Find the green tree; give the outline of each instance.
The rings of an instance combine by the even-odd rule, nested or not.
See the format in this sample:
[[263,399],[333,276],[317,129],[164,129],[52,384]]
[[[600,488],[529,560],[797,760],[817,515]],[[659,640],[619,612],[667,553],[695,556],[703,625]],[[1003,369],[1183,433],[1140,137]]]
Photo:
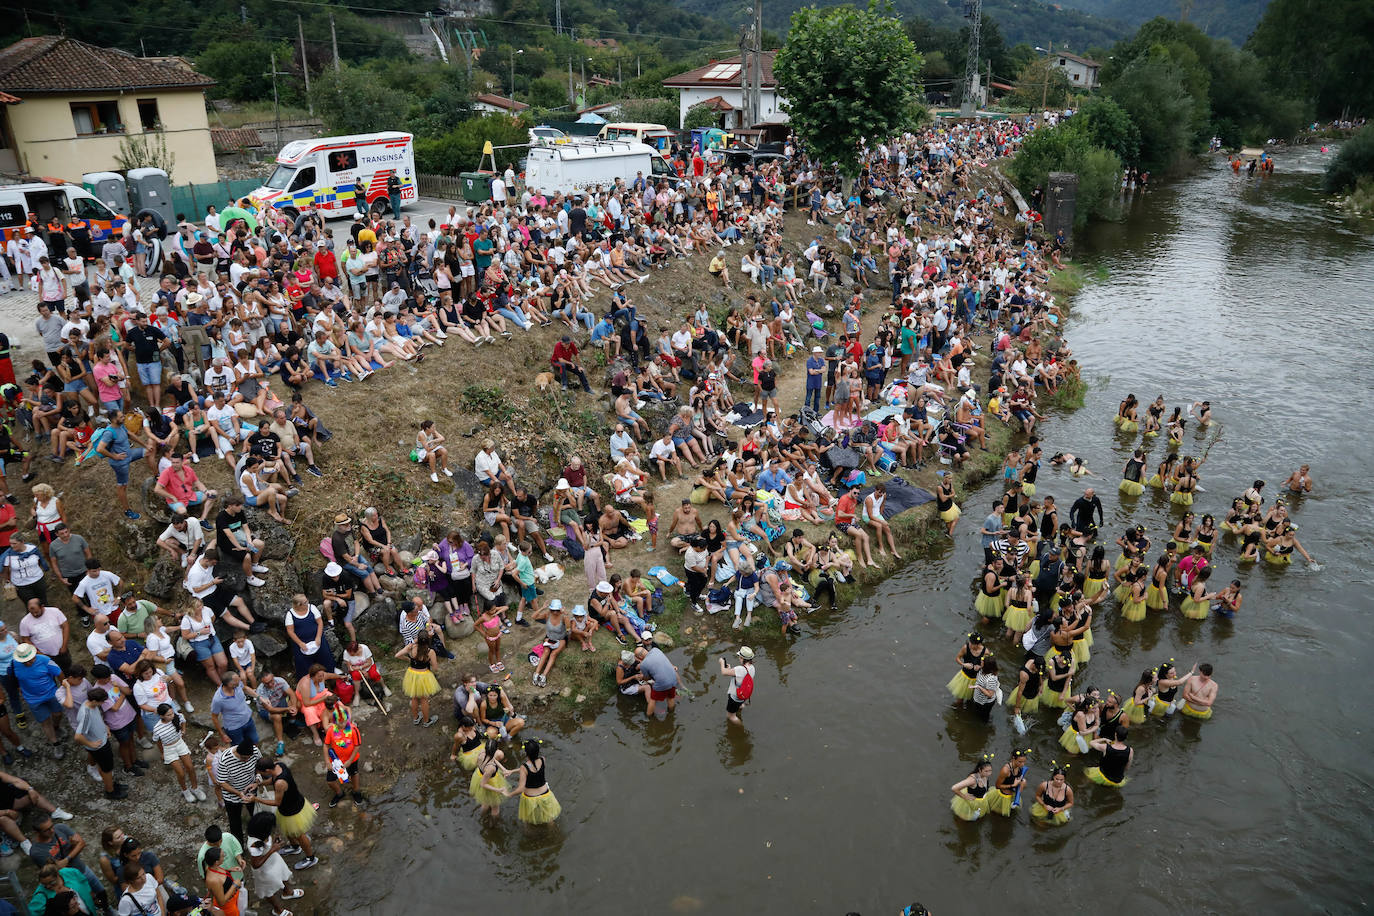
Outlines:
[[275,50],[278,61],[285,63],[291,59],[291,48],[283,43],[274,44],[265,40],[248,39],[217,41],[209,45],[195,60],[196,69],[218,81],[211,91],[213,97],[242,101],[270,98],[272,90],[270,60]]
[[[416,171],[427,174],[452,175],[477,169],[481,165],[483,145],[489,140],[494,146],[519,144],[527,141],[530,123],[524,118],[511,119],[503,114],[468,119],[453,130],[439,137],[420,137],[415,140]],[[498,151],[498,166],[519,157],[516,150]]]
[[1035,187],[1046,187],[1050,172],[1072,172],[1078,176],[1075,216],[1076,225],[1083,225],[1091,218],[1108,218],[1117,214],[1116,188],[1120,179],[1121,162],[1115,153],[1094,145],[1081,121],[1076,116],[1055,127],[1038,129],[1031,133],[1008,167],[1008,175],[1025,195]]
[[568,85],[561,80],[550,77],[539,77],[532,81],[529,88],[529,103],[532,107],[548,109],[569,106]]
[[626,99],[620,103],[620,121],[662,124],[670,128],[674,127],[678,124],[679,110],[678,101],[659,98],[648,99]]
[[1298,95],[1313,104],[1319,116],[1372,115],[1374,106],[1374,5],[1367,0],[1272,0],[1246,46],[1271,69],[1273,84],[1292,86]]
[[1065,72],[1055,65],[1046,56],[1037,56],[1023,65],[1016,79],[1016,88],[1008,101],[1013,107],[1038,110],[1042,108],[1059,109],[1066,106],[1072,86]]
[[1094,96],[1085,101],[1074,114],[1073,123],[1083,129],[1093,144],[1115,153],[1123,164],[1136,164],[1139,155],[1140,133],[1129,114],[1109,96]]
[[332,134],[350,134],[399,129],[405,124],[412,100],[405,92],[391,88],[378,79],[376,74],[360,68],[345,66],[339,72],[327,68],[312,80],[310,97],[317,113]]
[[1337,154],[1329,164],[1324,177],[1324,189],[1330,193],[1342,193],[1354,188],[1360,180],[1374,177],[1374,125],[1366,125],[1351,139],[1343,144]]
[[698,104],[689,108],[683,121],[683,129],[707,128],[718,126],[719,122],[719,114],[708,105]]
[[122,170],[147,167],[158,168],[166,172],[169,182],[174,182],[175,155],[168,149],[165,134],[160,131],[128,135],[121,139],[119,147],[115,157],[116,163]]
[[924,114],[920,76],[922,59],[892,13],[892,6],[872,0],[866,11],[847,6],[818,10],[807,6],[794,12],[787,42],[775,59],[774,72],[795,134],[825,162],[835,161],[851,174],[857,167],[859,141],[890,137],[918,125]]
[[1166,53],[1133,60],[1108,89],[1110,96],[1128,113],[1140,136],[1140,165],[1151,170],[1163,170],[1175,164],[1196,146],[1198,138],[1195,100],[1184,87],[1182,74]]

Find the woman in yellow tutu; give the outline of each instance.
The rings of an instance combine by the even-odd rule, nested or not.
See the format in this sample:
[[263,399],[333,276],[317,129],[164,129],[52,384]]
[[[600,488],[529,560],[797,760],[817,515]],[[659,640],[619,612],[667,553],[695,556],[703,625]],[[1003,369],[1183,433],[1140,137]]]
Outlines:
[[259,796],[252,799],[258,804],[275,808],[278,831],[291,846],[280,851],[288,855],[295,851],[304,853],[304,857],[293,866],[298,870],[311,867],[318,863],[308,832],[316,818],[316,809],[300,791],[290,770],[285,764],[271,760],[260,760],[256,768],[259,785],[272,791],[271,798]]
[[1137,416],[1138,401],[1133,394],[1128,394],[1125,400],[1120,402],[1114,423],[1122,433],[1134,433],[1138,431],[1139,427]]
[[1285,520],[1278,524],[1273,535],[1265,539],[1264,560],[1272,565],[1290,565],[1292,560],[1292,555],[1295,550],[1309,563],[1313,562],[1312,558],[1296,537],[1293,525]]
[[1047,707],[1061,709],[1065,708],[1071,687],[1073,671],[1071,658],[1055,652],[1047,658],[1045,669],[1045,687],[1041,696],[1041,704]]
[[964,645],[956,655],[956,662],[960,669],[947,685],[947,689],[955,697],[957,706],[961,706],[972,698],[975,683],[988,650],[983,644],[981,635],[969,632]]
[[1140,679],[1123,706],[1123,717],[1129,725],[1139,725],[1145,721],[1150,703],[1154,694],[1157,677],[1157,669],[1148,669],[1141,674]]
[[1074,634],[1071,646],[1071,656],[1076,670],[1090,661],[1090,650],[1091,626],[1093,614],[1091,607],[1087,602],[1079,600],[1071,612],[1074,616],[1071,625]]
[[490,815],[493,820],[499,818],[501,805],[505,798],[508,785],[506,775],[511,772],[502,765],[505,755],[499,747],[499,732],[493,727],[487,730],[486,738],[477,757],[475,768],[469,783],[470,791],[479,804],[479,816]]
[[1003,618],[1006,637],[1019,641],[1022,635],[1030,626],[1031,621],[1030,608],[1034,594],[1029,576],[1018,574],[1005,593],[1006,608]]
[[1214,515],[1208,513],[1203,516],[1196,533],[1193,545],[1202,547],[1205,553],[1210,556],[1216,539],[1219,533]]
[[1097,737],[1100,726],[1100,722],[1096,699],[1090,695],[1081,698],[1074,708],[1072,719],[1061,735],[1059,745],[1070,754],[1080,754],[1087,753],[1091,741]]
[[1143,525],[1135,525],[1128,529],[1114,541],[1121,548],[1122,552],[1115,562],[1114,569],[1119,571],[1126,566],[1134,558],[1139,558],[1143,561],[1147,554],[1152,542],[1146,534]]
[[941,521],[946,522],[948,535],[952,538],[958,520],[961,514],[959,506],[955,502],[951,471],[941,470],[936,473],[941,479],[936,492],[937,513]]
[[561,814],[561,806],[548,784],[546,762],[542,755],[539,740],[529,739],[523,745],[526,760],[517,770],[519,777],[517,783],[504,792],[507,797],[520,796],[517,818],[526,824],[541,825],[552,823]]
[[1037,444],[1029,447],[1022,465],[1020,475],[1021,491],[1024,496],[1033,498],[1036,493],[1036,485],[1042,452]]
[[1088,779],[1099,785],[1115,788],[1123,787],[1128,780],[1126,773],[1133,759],[1133,750],[1126,745],[1125,740],[1129,732],[1127,726],[1118,727],[1114,735],[1109,738],[1098,738],[1091,743],[1091,748],[1102,755],[1097,766],[1088,767],[1084,772]]
[[1144,485],[1142,481],[1143,472],[1146,466],[1144,451],[1137,448],[1133,455],[1126,463],[1123,469],[1119,490],[1124,495],[1132,497],[1138,496],[1144,491]]
[[989,810],[1005,817],[1011,817],[1019,804],[1019,793],[1026,781],[1028,749],[1013,748],[1010,760],[1000,768],[996,779],[994,792],[990,793]]
[[458,728],[455,732],[449,761],[458,763],[463,771],[470,772],[475,769],[478,756],[482,747],[482,739],[477,730],[476,722],[470,716],[464,715],[461,719]]
[[1176,473],[1173,491],[1170,497],[1171,504],[1187,507],[1193,505],[1194,497],[1199,481],[1192,459],[1186,458]]
[[1221,529],[1233,535],[1241,535],[1242,528],[1250,514],[1249,510],[1242,498],[1238,497],[1233,500],[1221,525]]
[[1191,676],[1191,672],[1183,677],[1179,677],[1172,659],[1158,667],[1156,681],[1156,692],[1153,703],[1147,705],[1150,717],[1163,718],[1171,716],[1181,705],[1180,689]]
[[1166,424],[1168,444],[1171,449],[1181,445],[1187,421],[1182,417],[1182,407],[1175,407],[1172,414]]
[[1019,734],[1024,735],[1027,730],[1022,715],[1036,712],[1040,706],[1041,695],[1045,691],[1043,678],[1044,664],[1037,656],[1030,655],[1018,673],[1018,684],[1013,690],[1010,700],[1013,724]]
[[1149,574],[1149,583],[1145,598],[1145,605],[1148,610],[1155,611],[1162,611],[1168,608],[1169,601],[1168,582],[1171,570],[1171,564],[1168,553],[1160,555]]
[[1206,567],[1199,571],[1194,577],[1189,587],[1188,595],[1182,600],[1181,611],[1184,617],[1198,620],[1205,619],[1208,615],[1213,600],[1217,594],[1207,592],[1206,584],[1212,573],[1212,567]]
[[1127,594],[1120,604],[1121,619],[1131,622],[1140,622],[1146,618],[1146,597],[1148,589],[1146,572],[1141,568],[1137,568],[1130,576],[1127,583]]
[[1112,571],[1105,557],[1105,547],[1098,545],[1094,547],[1086,569],[1083,590],[1084,598],[1094,606],[1105,600],[1108,594],[1107,583]]
[[1049,780],[1039,783],[1035,793],[1035,800],[1031,809],[1031,817],[1055,825],[1062,825],[1068,823],[1074,803],[1074,793],[1066,780],[1067,765],[1060,765],[1052,760]]
[[1168,489],[1171,483],[1178,457],[1176,452],[1171,451],[1158,465],[1155,474],[1146,481],[1147,486],[1163,490]]
[[964,821],[976,821],[988,813],[990,800],[989,794],[992,789],[990,782],[993,766],[991,762],[991,755],[984,755],[978,762],[972,772],[965,778],[951,787],[952,797],[950,807],[954,814]]
[[997,619],[1002,618],[1004,611],[1004,601],[1002,581],[998,573],[1000,563],[995,559],[986,564],[980,583],[979,592],[975,600],[975,608],[980,615],[985,618]]
[[1156,438],[1162,428],[1163,415],[1167,407],[1161,394],[1146,408],[1146,416],[1143,422],[1143,436],[1149,438]]
[[406,658],[410,662],[402,683],[404,693],[410,698],[410,709],[414,724],[429,727],[438,721],[438,714],[430,714],[430,698],[440,692],[440,686],[433,672],[435,658],[429,647],[428,638],[422,631],[418,640],[405,646],[395,654],[395,658]]

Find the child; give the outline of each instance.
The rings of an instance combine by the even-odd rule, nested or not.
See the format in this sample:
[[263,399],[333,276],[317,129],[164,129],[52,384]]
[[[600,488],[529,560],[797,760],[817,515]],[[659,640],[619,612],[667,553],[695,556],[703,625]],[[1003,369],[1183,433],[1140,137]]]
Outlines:
[[[385,696],[390,696],[391,692],[384,682],[375,662],[372,652],[367,645],[353,641],[346,648],[344,652],[344,661],[352,681],[356,684],[364,677]],[[355,691],[355,700],[357,694],[362,691]]]
[[515,565],[516,576],[521,586],[521,594],[515,617],[517,622],[523,621],[523,612],[527,603],[532,613],[539,611],[538,592],[533,566],[530,557],[532,548],[528,541],[524,541],[519,544]]
[[229,654],[238,672],[250,688],[256,689],[257,685],[255,670],[256,655],[254,645],[247,637],[246,631],[237,630],[229,648]]
[[647,529],[650,537],[650,546],[645,549],[650,552],[656,550],[659,518],[655,505],[655,499],[652,492],[646,491],[643,496],[643,504],[646,514]]
[[493,674],[504,670],[504,665],[500,660],[500,645],[502,632],[501,621],[498,611],[505,607],[488,606],[482,610],[477,622],[477,628],[486,642],[489,668]]
[[644,618],[648,617],[650,607],[651,593],[642,580],[642,572],[638,569],[632,569],[629,578],[626,582],[624,588],[625,597],[629,601],[639,617]]
[[222,745],[219,736],[213,732],[209,732],[200,744],[205,752],[203,764],[208,784],[214,788],[218,807],[224,809],[225,801],[222,790],[214,777],[215,762],[221,750]]
[[152,730],[153,739],[159,743],[165,764],[171,767],[185,800],[192,803],[206,800],[206,793],[199,788],[190,750],[185,741],[186,720],[175,711],[171,704],[161,702],[156,709],[158,720]]
[[595,652],[596,648],[591,638],[599,627],[598,623],[588,615],[586,608],[582,605],[576,605],[573,610],[570,631],[571,638],[579,642],[583,651]]

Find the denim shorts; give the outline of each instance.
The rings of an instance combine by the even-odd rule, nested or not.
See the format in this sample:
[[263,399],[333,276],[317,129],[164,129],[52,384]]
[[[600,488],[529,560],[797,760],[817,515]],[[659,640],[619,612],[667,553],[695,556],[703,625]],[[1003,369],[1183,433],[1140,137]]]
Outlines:
[[151,363],[144,363],[140,362],[136,364],[139,378],[142,383],[146,385],[153,384],[160,384],[162,376],[162,363],[159,361]]
[[209,659],[216,653],[223,653],[223,647],[217,635],[212,635],[208,638],[190,642],[197,660],[202,662]]

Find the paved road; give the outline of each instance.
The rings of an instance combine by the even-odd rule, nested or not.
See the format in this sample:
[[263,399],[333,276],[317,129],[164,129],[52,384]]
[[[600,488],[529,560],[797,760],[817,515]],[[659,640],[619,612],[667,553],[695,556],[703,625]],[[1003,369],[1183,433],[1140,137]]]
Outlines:
[[[36,294],[26,286],[20,293],[0,293],[0,329],[10,337],[11,343],[16,349],[12,356],[17,368],[16,372],[22,378],[30,360],[45,357],[40,336],[35,327],[38,299]],[[448,201],[430,198],[422,198],[404,209],[403,213],[411,217],[412,223],[424,230],[432,217],[437,224],[446,221],[449,206],[458,206],[461,213],[466,204],[460,201]],[[340,219],[329,221],[336,237],[341,240],[348,230],[348,220]],[[151,295],[157,283],[152,278],[140,278],[139,293]]]

